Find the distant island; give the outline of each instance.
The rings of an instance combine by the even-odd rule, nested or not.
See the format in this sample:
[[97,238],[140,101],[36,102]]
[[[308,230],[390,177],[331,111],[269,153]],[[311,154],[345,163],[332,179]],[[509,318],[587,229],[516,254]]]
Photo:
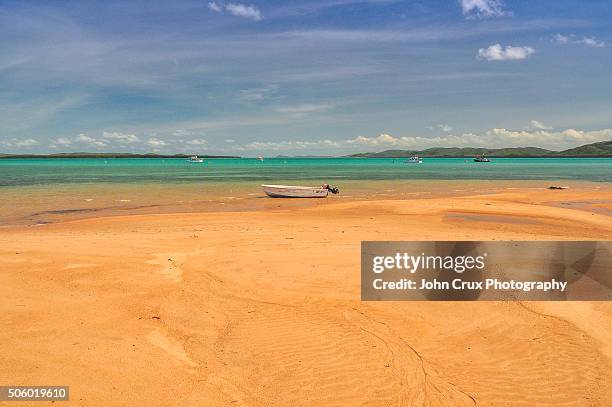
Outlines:
[[[186,159],[192,156],[192,154],[177,154],[171,155],[147,153],[148,154],[118,153],[99,153],[77,152],[71,153],[38,154],[0,154],[0,159],[7,158],[170,158],[182,158]],[[220,158],[240,158],[239,156],[213,155],[198,155],[199,158],[207,159]]]
[[[561,151],[556,151],[533,147],[522,147],[493,149],[469,147],[431,148],[423,150],[387,150],[379,152],[372,152],[352,154],[344,157],[363,158],[407,158],[413,156],[443,158],[469,158],[478,155],[483,155],[494,158],[581,158],[612,158],[612,141],[605,141],[585,145],[578,147]],[[0,159],[21,158],[148,158],[187,159],[193,154],[160,154],[148,153],[144,154],[124,153],[102,153],[73,152],[69,153],[39,154],[0,154]],[[333,158],[333,156],[313,155],[289,156],[277,154],[276,158]],[[202,159],[243,158],[239,156],[227,155],[197,155]]]
[[470,147],[460,148],[455,147],[449,148],[431,148],[423,150],[386,150],[382,152],[353,154],[348,157],[379,158],[405,158],[417,155],[423,157],[456,158],[473,157],[477,155],[485,155],[491,157],[504,158],[569,158],[573,157],[598,158],[608,158],[612,157],[612,141],[605,141],[585,145],[578,147],[561,151],[555,151],[534,147],[498,148],[500,149],[474,148]]

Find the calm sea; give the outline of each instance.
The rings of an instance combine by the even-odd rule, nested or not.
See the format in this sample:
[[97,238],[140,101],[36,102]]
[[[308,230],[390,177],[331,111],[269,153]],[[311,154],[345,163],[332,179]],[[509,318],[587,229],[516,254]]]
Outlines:
[[192,164],[183,159],[8,159],[0,160],[0,187],[63,184],[96,183],[184,183],[196,185],[207,182],[215,183],[296,181],[309,180],[320,182],[329,181],[340,183],[344,180],[574,180],[601,182],[612,182],[612,159],[569,158],[557,159],[492,159],[492,163],[476,163],[469,159],[459,159],[437,158],[425,159],[423,164],[405,164],[405,159],[319,158],[271,158],[261,162],[255,159],[211,159],[202,164]]
[[564,185],[591,184],[593,188],[609,188],[612,182],[612,159],[492,159],[492,163],[475,163],[470,159],[425,159],[422,164],[406,164],[404,159],[309,158],[271,158],[261,162],[255,159],[210,159],[201,164],[188,163],[183,159],[0,159],[0,225],[37,224],[88,217],[140,213],[219,211],[318,205],[332,200],[300,200],[293,201],[268,199],[262,192],[260,183],[319,185],[325,182],[339,186],[342,192],[333,200],[386,198],[413,199],[441,195],[483,194],[516,187],[541,189],[553,184]]

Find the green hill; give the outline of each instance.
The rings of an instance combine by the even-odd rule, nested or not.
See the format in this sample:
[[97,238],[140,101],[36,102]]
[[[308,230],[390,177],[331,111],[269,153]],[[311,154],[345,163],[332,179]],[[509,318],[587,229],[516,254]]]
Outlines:
[[[77,152],[73,152],[71,153],[37,154],[0,154],[0,159],[5,158],[188,158],[192,155],[184,154],[177,154],[169,155],[149,153],[144,154],[122,153],[99,153]],[[241,158],[238,156],[227,156],[205,155],[199,155],[199,157],[204,159],[211,158]]]
[[612,157],[612,141],[603,141],[605,142],[600,142],[586,145],[562,151],[557,154],[560,156],[581,156],[604,157]]
[[416,155],[424,157],[472,157],[483,154],[492,157],[583,157],[612,157],[612,141],[605,141],[586,145],[562,151],[553,151],[541,148],[533,147],[521,147],[493,149],[468,147],[462,148],[453,147],[449,148],[431,148],[423,150],[386,150],[381,152],[352,154],[350,157],[379,158],[404,158]]

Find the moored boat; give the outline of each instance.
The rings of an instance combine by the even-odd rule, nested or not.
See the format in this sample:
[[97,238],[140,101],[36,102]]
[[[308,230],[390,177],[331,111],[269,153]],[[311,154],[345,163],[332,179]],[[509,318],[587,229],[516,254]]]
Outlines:
[[415,156],[411,157],[407,160],[404,162],[407,164],[419,164],[423,162],[422,158],[421,158],[418,156]]
[[474,162],[490,162],[490,160],[486,157],[483,155],[478,155],[474,158]]
[[327,184],[324,184],[320,187],[296,186],[262,184],[262,186],[264,191],[268,196],[276,198],[322,198],[327,197],[329,192],[336,194],[339,192],[338,187],[332,187]]
[[191,156],[189,159],[185,160],[190,163],[203,163],[203,159],[199,158],[197,155],[193,155],[195,156]]

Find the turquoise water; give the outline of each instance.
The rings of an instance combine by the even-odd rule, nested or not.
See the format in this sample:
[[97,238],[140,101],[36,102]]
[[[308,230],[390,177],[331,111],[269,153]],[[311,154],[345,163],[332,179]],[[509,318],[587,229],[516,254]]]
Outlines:
[[571,158],[555,159],[492,159],[492,163],[475,163],[470,159],[431,158],[425,159],[423,164],[405,164],[405,159],[319,158],[271,158],[261,162],[254,159],[211,159],[202,164],[191,164],[182,159],[6,159],[0,160],[0,187],[68,184],[115,183],[128,184],[141,183],[179,184],[202,183],[267,182],[299,180],[326,181],[339,184],[343,180],[545,180],[568,180],[602,182],[612,182],[612,159]]

